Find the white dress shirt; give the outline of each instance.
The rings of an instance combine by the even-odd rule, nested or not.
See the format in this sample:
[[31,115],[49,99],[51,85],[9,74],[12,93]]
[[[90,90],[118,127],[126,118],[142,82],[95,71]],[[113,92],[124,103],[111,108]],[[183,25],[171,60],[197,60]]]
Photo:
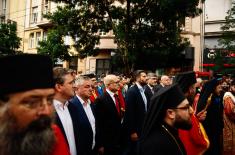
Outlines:
[[95,138],[96,132],[95,128],[96,130],[95,122],[95,118],[91,109],[90,103],[91,105],[91,103],[89,99],[87,103],[77,95],[76,95],[82,105],[83,108],[86,114],[92,129],[93,134],[93,138],[92,149],[94,149],[95,143]]
[[53,102],[55,109],[60,119],[64,129],[67,139],[68,143],[69,143],[69,147],[71,155],[77,155],[77,153],[75,141],[73,126],[72,120],[68,109],[68,102],[66,102],[64,106],[60,101],[54,99]]
[[143,87],[138,83],[136,81],[136,84],[140,92],[145,105],[145,111],[147,111],[147,99],[145,94],[144,91]]

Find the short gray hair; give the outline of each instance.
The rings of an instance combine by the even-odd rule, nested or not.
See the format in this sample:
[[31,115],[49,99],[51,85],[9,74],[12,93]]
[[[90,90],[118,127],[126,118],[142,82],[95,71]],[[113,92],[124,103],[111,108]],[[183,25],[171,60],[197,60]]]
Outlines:
[[110,74],[104,77],[104,82],[105,86],[107,86],[113,82],[114,82],[114,79],[119,77],[115,76],[117,75]]
[[75,78],[75,82],[74,83],[75,87],[80,86],[85,82],[83,81],[87,81],[91,79],[90,78],[86,76],[80,76]]

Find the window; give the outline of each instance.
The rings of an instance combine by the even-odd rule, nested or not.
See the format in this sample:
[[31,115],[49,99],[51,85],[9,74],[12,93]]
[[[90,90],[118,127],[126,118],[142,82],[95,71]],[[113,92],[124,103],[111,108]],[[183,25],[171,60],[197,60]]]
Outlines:
[[34,48],[34,33],[31,33],[29,37],[29,48]]
[[2,0],[2,9],[1,7],[2,13],[0,14],[5,15],[6,15],[6,0]]
[[110,71],[110,59],[97,59],[96,62],[96,74],[98,75],[105,74]]
[[36,32],[36,47],[40,46],[39,45],[39,41],[41,41],[41,32]]
[[45,30],[43,33],[43,40],[47,40],[47,32]]
[[43,20],[43,15],[47,14],[49,11],[49,4],[48,0],[43,0],[42,3],[42,11],[41,20]]
[[3,23],[5,23],[5,16],[1,16],[0,19],[0,24]]
[[36,6],[37,7],[32,7],[32,12],[31,19],[31,23],[37,23],[38,13],[38,7]]

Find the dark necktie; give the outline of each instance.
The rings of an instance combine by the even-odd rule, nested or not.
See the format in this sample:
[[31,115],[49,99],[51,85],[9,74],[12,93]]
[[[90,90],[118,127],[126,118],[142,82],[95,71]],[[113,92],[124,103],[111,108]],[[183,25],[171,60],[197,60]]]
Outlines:
[[117,94],[114,94],[115,102],[116,108],[119,115],[120,115],[120,106],[119,99]]

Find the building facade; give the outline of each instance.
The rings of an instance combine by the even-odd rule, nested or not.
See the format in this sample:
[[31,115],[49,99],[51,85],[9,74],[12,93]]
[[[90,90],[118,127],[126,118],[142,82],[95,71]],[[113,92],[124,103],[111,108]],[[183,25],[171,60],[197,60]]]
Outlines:
[[[20,49],[26,53],[37,53],[36,49],[40,40],[46,39],[47,35],[48,28],[52,26],[50,22],[42,16],[48,12],[52,12],[56,9],[57,5],[64,5],[62,4],[56,4],[47,0],[0,0],[0,19],[1,21],[9,19],[17,22],[17,32],[19,37],[22,38],[22,43]],[[206,0],[204,4],[200,3],[199,5],[204,11],[202,15],[194,18],[185,18],[185,25],[181,28],[183,29],[182,36],[189,39],[191,46],[188,50],[184,51],[185,57],[192,60],[193,64],[192,65],[194,70],[198,71],[202,70],[203,58],[203,52],[204,48],[211,48],[218,47],[217,41],[221,33],[220,27],[224,20],[227,10],[230,9],[234,1],[235,0]],[[73,61],[69,62],[58,62],[58,64],[67,67],[75,69],[79,72],[82,72],[83,74],[94,73],[98,74],[105,73],[110,71],[111,65],[111,58],[112,54],[117,47],[117,46],[114,42],[114,36],[112,32],[106,33],[100,33],[101,37],[100,44],[96,46],[100,48],[100,53],[95,57],[87,57],[83,59],[79,59],[76,56],[76,52],[71,48],[72,53],[74,53]],[[70,44],[72,43],[72,39],[68,37],[65,37],[65,43]]]
[[225,18],[227,15],[227,11],[234,5],[235,1],[233,0],[206,0],[205,3],[204,15],[205,23],[204,21],[205,31],[205,35],[204,33],[205,39],[205,43],[204,47],[212,49],[213,48],[220,48],[219,43],[218,45],[218,40],[220,37],[222,33],[221,27],[225,22]]

